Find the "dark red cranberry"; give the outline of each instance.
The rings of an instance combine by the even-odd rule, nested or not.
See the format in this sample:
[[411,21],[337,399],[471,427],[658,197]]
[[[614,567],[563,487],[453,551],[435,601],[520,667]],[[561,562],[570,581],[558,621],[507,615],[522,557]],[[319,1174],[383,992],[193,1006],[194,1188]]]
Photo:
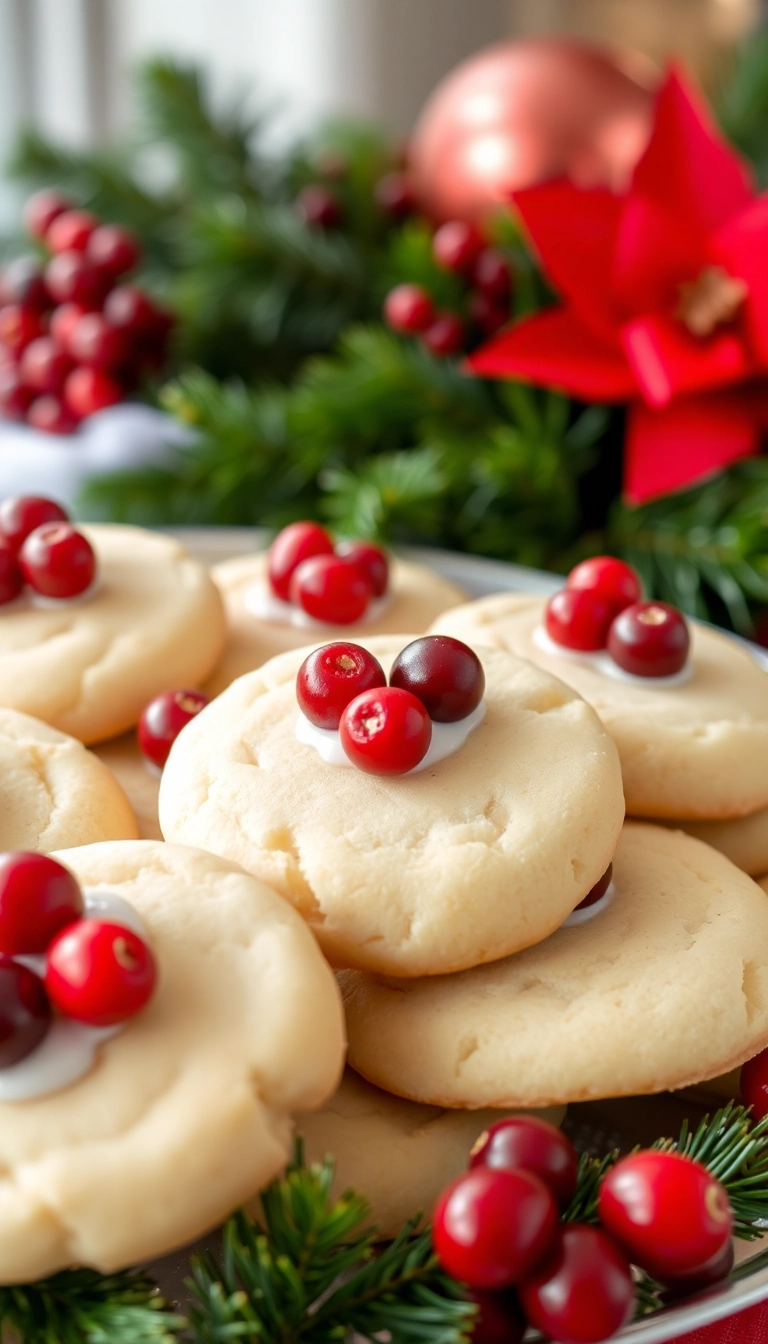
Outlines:
[[21,593],[23,586],[23,579],[18,564],[16,551],[5,540],[0,538],[0,605],[3,605],[17,598]]
[[0,308],[0,343],[18,357],[31,342],[42,335],[43,329],[40,316],[36,311],[18,304],[8,304]]
[[25,227],[30,236],[41,242],[45,241],[48,230],[55,219],[72,208],[72,201],[55,189],[42,189],[28,199],[23,212],[23,219]]
[[351,701],[344,710],[339,723],[340,740],[345,753],[356,767],[366,773],[385,776],[402,775],[414,768],[423,760],[429,748],[432,735],[432,724],[426,709],[410,692],[385,686],[364,692]]
[[132,337],[146,336],[155,333],[157,321],[157,310],[141,289],[134,286],[122,285],[113,289],[104,302],[104,316],[111,326]]
[[327,532],[317,523],[306,521],[291,523],[276,536],[267,554],[268,580],[273,593],[283,601],[288,601],[291,579],[295,570],[302,561],[318,555],[333,555],[333,544]]
[[36,397],[32,402],[27,413],[27,421],[30,426],[45,433],[65,435],[73,433],[76,429],[78,424],[78,419],[64,402],[56,395],[48,393]]
[[558,1229],[558,1211],[550,1190],[537,1176],[522,1170],[493,1169],[479,1165],[457,1179],[443,1192],[435,1208],[432,1233],[434,1249],[444,1269],[454,1277],[476,1289],[495,1290],[519,1283],[531,1273],[551,1248]]
[[608,652],[616,664],[625,671],[637,676],[650,678],[674,675],[682,670],[688,658],[690,639],[687,623],[682,613],[668,604],[657,602],[643,602],[627,607],[616,617],[609,629],[607,639]]
[[66,403],[73,414],[82,419],[123,400],[124,389],[114,376],[99,368],[84,366],[74,370],[66,380],[64,394]]
[[521,1344],[527,1329],[527,1322],[521,1308],[515,1291],[511,1289],[493,1293],[475,1289],[467,1291],[466,1295],[468,1300],[475,1304],[477,1311],[470,1337],[473,1344]]
[[456,354],[463,348],[465,336],[463,323],[454,313],[448,312],[436,313],[433,320],[422,333],[422,342],[433,355],[440,357],[446,357]]
[[14,364],[0,365],[0,410],[5,417],[16,420],[23,420],[34,398],[34,392],[24,382],[18,368]]
[[472,1150],[470,1165],[512,1170],[521,1169],[533,1173],[547,1185],[561,1208],[567,1206],[575,1193],[578,1175],[578,1158],[572,1145],[563,1133],[554,1126],[536,1117],[512,1116],[492,1124],[481,1136]]
[[131,231],[121,226],[112,224],[104,224],[96,228],[87,241],[86,253],[89,260],[103,273],[113,280],[133,269],[140,261],[141,251],[138,241]]
[[735,1260],[734,1241],[729,1239],[722,1251],[697,1272],[685,1277],[676,1278],[668,1277],[665,1282],[665,1290],[661,1296],[663,1302],[674,1302],[701,1292],[727,1279],[733,1270]]
[[70,209],[57,214],[46,230],[45,241],[52,254],[59,254],[67,252],[84,252],[91,236],[98,226],[98,221],[92,213],[78,209]]
[[483,237],[474,225],[460,220],[454,220],[441,225],[434,234],[432,245],[434,258],[440,266],[452,272],[465,273],[472,269],[484,245]]
[[0,504],[0,533],[13,550],[18,552],[27,536],[37,528],[48,522],[68,522],[68,516],[65,510],[56,502],[45,497],[28,495],[6,497]]
[[554,594],[547,604],[545,611],[545,631],[555,643],[576,651],[595,651],[605,648],[609,628],[615,615],[615,607],[598,593],[575,589],[564,588]]
[[56,305],[74,301],[86,308],[94,308],[99,306],[104,296],[104,277],[88,260],[82,252],[72,250],[54,255],[45,268],[45,283]]
[[50,336],[41,336],[29,344],[23,352],[19,366],[20,375],[26,386],[39,393],[47,393],[55,396],[60,394],[68,374],[72,371],[73,365],[71,360]]
[[338,556],[355,564],[366,573],[370,581],[374,597],[381,598],[387,591],[389,572],[389,563],[385,552],[375,544],[361,541],[350,540],[339,543],[334,550]]
[[79,304],[69,302],[60,305],[52,312],[49,325],[49,334],[63,352],[71,355],[69,343],[72,332],[81,317],[85,315],[88,310]]
[[85,313],[73,326],[69,336],[68,345],[74,359],[81,363],[104,369],[116,369],[128,360],[129,352],[128,343],[123,333],[113,327],[101,313]]
[[740,1093],[744,1105],[752,1108],[752,1115],[755,1121],[763,1119],[768,1113],[768,1049],[765,1049],[743,1065],[740,1074]]
[[52,522],[41,525],[26,538],[19,553],[19,561],[25,580],[37,592],[52,599],[68,599],[79,595],[89,588],[96,576],[96,558],[87,538],[66,522]]
[[193,690],[180,690],[159,695],[147,704],[141,714],[137,729],[139,746],[144,756],[155,765],[162,769],[166,762],[172,746],[182,729],[205,708],[210,701],[204,693]]
[[406,334],[411,334],[424,331],[434,320],[434,308],[430,295],[421,285],[403,283],[390,290],[384,301],[384,315],[387,325],[394,331]]
[[360,620],[365,613],[373,597],[371,583],[367,574],[356,565],[335,555],[320,555],[302,561],[292,575],[289,592],[291,602],[302,609],[315,620],[328,625],[350,625]]
[[0,958],[0,1068],[7,1068],[17,1064],[31,1054],[48,1033],[52,1017],[51,1008],[43,982],[33,971],[22,964],[7,958]]
[[598,882],[593,887],[575,909],[586,908],[598,903],[605,895],[609,887],[612,880],[612,865],[611,864]]
[[512,285],[512,277],[509,262],[502,252],[495,248],[489,247],[483,249],[477,257],[473,269],[473,282],[477,289],[496,301],[509,301]]
[[401,171],[393,171],[380,178],[375,186],[375,200],[382,210],[394,220],[401,220],[414,213],[417,207],[416,197],[408,175]]
[[0,284],[0,295],[3,304],[18,304],[39,312],[45,311],[51,304],[45,284],[40,264],[36,257],[28,256],[20,256],[8,263],[3,269]]
[[501,329],[510,319],[509,307],[483,292],[477,292],[470,295],[469,300],[469,314],[472,321],[486,336],[491,336]]
[[419,638],[406,646],[397,657],[390,672],[390,685],[410,691],[424,704],[432,720],[439,722],[454,722],[465,718],[477,708],[484,694],[485,678],[482,665],[476,653],[460,640],[445,635],[433,635]]
[[84,904],[79,884],[70,870],[52,858],[36,852],[10,852],[0,856],[0,953],[7,956],[40,954],[45,952],[53,937],[69,924],[83,916]]
[[327,188],[319,184],[310,184],[301,190],[296,199],[297,210],[307,225],[313,228],[334,229],[339,227],[343,218],[342,206],[336,195]]
[[529,1322],[547,1337],[563,1344],[596,1344],[609,1338],[626,1324],[633,1314],[636,1294],[630,1266],[619,1247],[599,1228],[573,1223],[559,1228],[553,1250],[543,1263],[519,1288],[520,1301]]
[[338,729],[341,715],[349,703],[365,690],[386,686],[386,678],[382,668],[373,655],[358,645],[346,642],[334,642],[314,651],[306,658],[297,675],[296,690],[298,703],[305,716],[317,727],[328,730]]

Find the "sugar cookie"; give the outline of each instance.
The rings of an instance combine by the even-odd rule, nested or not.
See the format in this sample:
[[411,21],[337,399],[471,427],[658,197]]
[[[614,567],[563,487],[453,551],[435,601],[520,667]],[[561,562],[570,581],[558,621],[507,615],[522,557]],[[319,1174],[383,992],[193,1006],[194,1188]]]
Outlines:
[[[592,710],[562,683],[510,654],[480,649],[486,677],[486,716],[458,751],[421,772],[395,778],[373,777],[351,767],[326,765],[314,749],[297,740],[296,675],[308,649],[284,654],[235,683],[184,729],[172,748],[160,787],[160,826],[167,840],[195,843],[238,862],[292,902],[311,925],[331,962],[406,976],[442,973],[496,959],[551,934],[597,882],[610,863],[624,815],[617,751]],[[410,637],[385,636],[364,641],[386,671]]]
[[377,1086],[424,1103],[443,1106],[530,1106],[649,1093],[686,1086],[732,1069],[768,1045],[768,903],[760,887],[716,851],[686,835],[643,824],[626,824],[614,862],[614,897],[601,914],[583,925],[562,929],[544,942],[505,960],[458,975],[412,981],[382,979],[352,971],[342,973],[351,1065]]

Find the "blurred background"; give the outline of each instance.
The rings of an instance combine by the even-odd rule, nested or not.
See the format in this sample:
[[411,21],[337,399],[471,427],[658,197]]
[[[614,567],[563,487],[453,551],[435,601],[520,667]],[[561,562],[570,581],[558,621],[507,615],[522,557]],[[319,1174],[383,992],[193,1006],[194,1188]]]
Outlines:
[[[749,634],[768,630],[768,460],[761,451],[768,420],[768,349],[753,349],[753,333],[768,330],[761,224],[725,270],[706,266],[713,244],[700,218],[685,220],[677,186],[705,198],[720,173],[751,176],[742,206],[768,182],[768,0],[210,0],[0,0],[0,494],[45,487],[85,515],[157,525],[280,526],[296,517],[319,517],[342,534],[430,544],[562,571],[590,552],[618,553],[639,567],[649,593]],[[626,198],[654,130],[670,61],[680,73],[676,132],[659,131],[655,190],[672,232],[674,283],[657,317],[675,342],[694,339],[685,368],[667,368],[670,405],[661,407],[626,363],[618,328],[597,333],[623,365],[620,379],[584,377],[578,333],[550,376],[520,358],[504,364],[494,343],[570,295],[558,257],[601,239],[579,213],[595,187]],[[555,180],[581,193],[550,209],[545,256],[517,213],[512,193]],[[739,344],[738,361],[714,368],[706,357],[721,335]],[[612,268],[600,255],[590,282],[599,290]]]

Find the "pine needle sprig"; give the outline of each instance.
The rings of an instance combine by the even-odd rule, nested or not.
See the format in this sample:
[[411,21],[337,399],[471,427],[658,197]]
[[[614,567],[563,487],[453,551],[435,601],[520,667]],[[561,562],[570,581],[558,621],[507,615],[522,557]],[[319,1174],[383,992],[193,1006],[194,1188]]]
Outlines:
[[753,1124],[748,1110],[735,1102],[730,1102],[712,1117],[706,1116],[693,1132],[684,1121],[678,1140],[659,1140],[652,1146],[667,1151],[677,1151],[705,1165],[722,1183],[727,1191],[735,1217],[734,1236],[744,1240],[756,1240],[763,1236],[768,1225],[768,1116]]
[[0,1329],[12,1331],[23,1344],[171,1344],[185,1325],[184,1319],[169,1310],[149,1278],[140,1273],[128,1272],[104,1276],[86,1269],[62,1272],[32,1285],[0,1288]]

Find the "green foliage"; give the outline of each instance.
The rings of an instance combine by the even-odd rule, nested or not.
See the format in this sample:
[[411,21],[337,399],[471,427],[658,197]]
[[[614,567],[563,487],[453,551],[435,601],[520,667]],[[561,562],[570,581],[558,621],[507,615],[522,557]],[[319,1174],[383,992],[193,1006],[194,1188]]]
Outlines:
[[763,26],[744,40],[735,57],[720,90],[717,105],[720,123],[726,135],[752,163],[758,183],[764,187],[768,182],[768,144],[765,133],[766,122],[768,118],[768,27]]
[[169,1344],[184,1323],[182,1319],[168,1311],[151,1281],[139,1272],[102,1276],[91,1270],[74,1270],[60,1273],[33,1285],[0,1288],[0,1328],[12,1330],[24,1344]]

